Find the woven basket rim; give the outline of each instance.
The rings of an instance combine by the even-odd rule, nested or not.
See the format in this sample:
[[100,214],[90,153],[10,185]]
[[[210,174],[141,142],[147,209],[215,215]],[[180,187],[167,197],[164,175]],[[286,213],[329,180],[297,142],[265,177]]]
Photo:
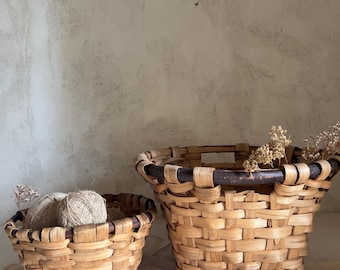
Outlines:
[[[142,195],[133,194],[129,193],[121,193],[117,195],[113,194],[109,194],[105,193],[107,194],[102,194],[103,198],[105,196],[106,198],[110,196],[112,199],[117,200],[120,195],[128,195],[135,196],[139,197],[139,200],[143,200],[145,205],[145,211],[141,211],[138,214],[119,219],[118,221],[125,221],[132,220],[132,228],[134,231],[138,231],[142,224],[141,220],[141,215],[145,215],[147,218],[147,223],[151,224],[155,220],[156,216],[157,209],[153,200]],[[21,232],[25,232],[28,240],[33,241],[32,234],[37,232],[40,234],[44,228],[37,230],[33,230],[29,228],[19,228],[16,226],[16,222],[24,220],[24,216],[23,211],[17,211],[16,214],[6,221],[3,227],[6,232],[10,238],[15,238],[17,234]],[[73,233],[73,229],[81,227],[90,225],[97,226],[105,224],[108,224],[109,228],[109,234],[115,233],[115,225],[113,221],[106,221],[106,222],[95,224],[89,224],[81,225],[69,228],[58,226],[50,227],[55,228],[59,227],[65,230],[65,239],[72,239],[74,234]]]
[[[188,147],[176,147],[178,146],[164,149],[147,151],[142,153],[137,156],[136,171],[153,185],[163,184],[165,179],[164,172],[165,168],[174,161],[174,164],[180,160],[178,153],[183,153]],[[232,170],[220,169],[213,167],[208,167],[204,166],[204,168],[211,168],[213,171],[213,182],[217,185],[221,184],[239,186],[245,185],[281,183],[285,181],[285,167],[269,169],[261,169],[251,173],[238,169]],[[169,165],[177,167],[177,177],[180,183],[189,182],[193,182],[193,172],[194,168],[187,168],[176,165]],[[318,161],[309,164],[299,161],[295,163],[289,163],[294,165],[298,163],[308,164],[310,174],[309,178],[313,180],[317,178],[321,173],[322,169]],[[327,160],[331,168],[330,176],[334,176],[340,170],[340,154],[336,154],[334,157]],[[198,146],[202,148],[207,148],[207,150],[201,153],[217,153],[221,151],[208,151],[222,147],[234,149],[236,145],[248,145],[250,149],[256,149],[258,146],[250,146],[247,144],[237,144],[233,145],[224,145]],[[167,157],[169,164],[164,165],[158,165],[156,159],[159,157],[165,156],[169,154]],[[301,153],[301,148],[290,146],[290,151]],[[178,156],[174,157],[171,156],[175,148]],[[156,182],[149,178],[153,177],[159,181]]]

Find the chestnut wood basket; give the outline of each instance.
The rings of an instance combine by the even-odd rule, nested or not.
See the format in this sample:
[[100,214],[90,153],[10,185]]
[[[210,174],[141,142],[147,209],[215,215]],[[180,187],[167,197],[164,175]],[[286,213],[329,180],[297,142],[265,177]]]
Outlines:
[[[319,210],[321,199],[330,188],[332,179],[339,169],[340,159],[338,155],[329,161],[321,160],[309,165],[299,161],[301,149],[289,146],[286,150],[288,163],[277,169],[264,169],[251,174],[243,170],[242,163],[255,148],[244,143],[230,146],[206,146],[172,147],[167,149],[147,151],[137,156],[136,170],[145,180],[150,183],[161,206],[167,224],[169,238],[172,244],[172,251],[177,263],[177,270],[260,269],[303,269],[304,265],[303,259],[308,253],[308,234],[312,231],[314,214]],[[232,155],[233,161],[218,161],[221,157],[228,159]]]
[[[128,217],[99,224],[93,224],[83,225],[72,228],[58,227],[44,228],[40,230],[23,229],[22,225],[24,221],[24,217],[20,211],[5,223],[4,228],[7,233],[14,250],[18,252],[21,265],[26,269],[80,269],[113,270],[111,269],[137,270],[142,258],[142,249],[145,244],[145,239],[148,235],[154,219],[156,215],[156,208],[154,203],[151,199],[138,195],[122,193],[118,195],[106,194],[102,195],[106,200],[108,207],[113,204],[119,204],[120,208]],[[18,228],[17,223],[22,223]]]

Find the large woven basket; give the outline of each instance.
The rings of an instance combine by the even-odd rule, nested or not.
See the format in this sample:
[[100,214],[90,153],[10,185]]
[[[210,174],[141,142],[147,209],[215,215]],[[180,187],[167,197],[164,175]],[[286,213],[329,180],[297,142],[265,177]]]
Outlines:
[[142,259],[142,249],[145,243],[145,239],[149,232],[156,213],[156,208],[152,200],[142,196],[130,194],[121,194],[117,195],[105,194],[104,196],[109,207],[113,204],[119,204],[120,208],[128,217],[100,224],[92,224],[79,226],[69,229],[62,227],[54,227],[33,231],[30,229],[23,229],[22,224],[18,227],[17,225],[21,219],[24,223],[24,218],[20,212],[7,221],[4,227],[13,246],[13,250],[18,251],[20,262],[24,269],[85,269],[108,270],[112,269],[127,270],[137,269]]
[[[177,263],[177,270],[260,269],[303,269],[303,259],[308,250],[308,235],[312,230],[313,217],[320,207],[320,200],[331,186],[331,179],[339,169],[340,158],[337,156],[329,161],[321,160],[313,164],[299,163],[300,149],[292,147],[285,149],[290,163],[278,169],[269,169],[257,171],[251,174],[244,171],[241,165],[255,147],[244,144],[229,146],[204,146],[176,147],[160,150],[148,151],[138,155],[136,169],[151,185],[159,202],[168,225],[168,234],[172,244],[172,251]],[[223,157],[227,159],[233,156],[233,161],[219,160]]]

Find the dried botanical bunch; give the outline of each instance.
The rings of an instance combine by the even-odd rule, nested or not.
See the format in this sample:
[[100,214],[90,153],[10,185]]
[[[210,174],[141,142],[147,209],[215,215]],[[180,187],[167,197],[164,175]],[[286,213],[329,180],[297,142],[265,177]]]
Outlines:
[[287,161],[285,152],[285,148],[291,144],[292,142],[289,136],[287,139],[287,130],[285,130],[280,126],[277,127],[273,126],[270,131],[269,133],[271,136],[271,140],[269,144],[273,152],[273,160],[278,159],[285,158],[287,163]]
[[22,211],[25,209],[29,208],[35,199],[40,196],[39,191],[39,189],[34,190],[33,188],[27,185],[23,184],[17,184],[16,186],[16,190],[14,191],[16,204],[20,211]]
[[248,172],[253,172],[259,169],[259,164],[268,165],[274,168],[273,161],[277,159],[280,161],[283,158],[285,158],[287,162],[285,151],[286,147],[292,143],[289,137],[287,139],[287,130],[284,130],[281,126],[275,127],[277,126],[273,126],[269,132],[271,139],[269,143],[261,146],[251,153],[249,157],[243,164],[244,170]]
[[314,137],[310,135],[310,139],[303,140],[307,143],[307,146],[303,149],[302,153],[302,157],[308,162],[313,162],[317,160],[324,159],[328,159],[335,155],[335,154],[340,152],[340,123],[339,121],[334,125],[329,127],[327,131],[322,132],[318,135]]

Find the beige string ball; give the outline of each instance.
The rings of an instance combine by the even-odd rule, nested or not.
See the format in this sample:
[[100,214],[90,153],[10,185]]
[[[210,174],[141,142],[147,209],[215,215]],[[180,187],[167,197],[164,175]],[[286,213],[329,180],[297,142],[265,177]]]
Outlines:
[[99,194],[93,191],[87,190],[79,190],[81,191],[72,192],[68,193],[66,197],[58,204],[59,216],[59,225],[66,227],[73,227],[81,225],[90,224],[94,224],[106,222],[107,218],[106,203],[105,199]]
[[36,230],[42,229],[42,228],[58,226],[59,221],[58,220],[58,203],[66,197],[66,193],[55,192],[48,194],[43,196],[34,202],[32,206],[28,209],[25,216],[24,227],[29,229]]

